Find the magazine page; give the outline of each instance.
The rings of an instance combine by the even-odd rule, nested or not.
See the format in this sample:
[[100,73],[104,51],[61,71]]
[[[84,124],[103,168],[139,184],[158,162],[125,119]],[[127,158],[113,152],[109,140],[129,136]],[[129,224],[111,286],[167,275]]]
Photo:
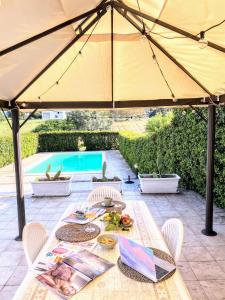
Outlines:
[[61,221],[63,221],[67,223],[74,223],[83,225],[88,223],[92,221],[101,215],[105,213],[105,209],[103,208],[96,208],[90,207],[92,208],[87,208],[82,211],[80,211],[84,213],[84,219],[78,218],[75,213],[72,213],[68,216]]
[[78,271],[84,274],[90,278],[93,279],[102,274],[114,266],[114,264],[84,249],[77,252],[71,254],[63,260],[65,263],[71,266]]
[[37,262],[32,268],[34,272],[34,273],[38,274],[48,270],[49,266],[56,264],[54,263],[62,262],[65,257],[72,253],[77,252],[83,249],[85,249],[91,251],[95,248],[96,244],[96,242],[90,241],[80,243],[78,242],[74,244],[75,243],[70,243],[64,242],[62,241],[54,247],[51,251],[47,252],[45,256],[42,261]]
[[36,276],[36,279],[44,285],[48,287],[50,290],[61,298],[66,300],[69,299],[77,293],[91,281],[91,279],[87,277],[83,274],[64,263],[60,262],[50,267],[47,271]]

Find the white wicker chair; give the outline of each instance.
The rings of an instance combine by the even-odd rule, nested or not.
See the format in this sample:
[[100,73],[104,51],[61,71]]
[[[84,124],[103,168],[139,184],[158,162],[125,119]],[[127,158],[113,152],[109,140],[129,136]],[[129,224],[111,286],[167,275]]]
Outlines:
[[121,194],[119,191],[112,187],[102,186],[100,186],[91,191],[87,198],[88,204],[94,204],[98,202],[103,201],[105,197],[110,197],[115,201],[123,201],[123,199]]
[[171,253],[173,257],[176,262],[178,261],[181,253],[183,241],[183,237],[184,233],[183,224],[180,219],[175,218],[171,218],[173,219],[169,219],[163,224],[162,229],[162,233],[164,238]]
[[30,266],[31,266],[34,261],[48,238],[48,234],[44,226],[39,223],[29,223],[27,224],[26,224],[23,230],[23,245],[26,258],[29,267]]

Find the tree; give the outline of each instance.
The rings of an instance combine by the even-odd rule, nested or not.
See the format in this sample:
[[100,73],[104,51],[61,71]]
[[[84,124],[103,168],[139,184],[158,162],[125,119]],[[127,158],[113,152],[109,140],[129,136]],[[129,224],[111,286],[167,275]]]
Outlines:
[[147,124],[146,126],[146,130],[149,135],[150,133],[150,135],[159,131],[163,128],[167,126],[171,123],[173,117],[173,113],[172,112],[168,112],[168,113],[164,115],[161,113],[159,113],[149,119]]
[[67,117],[66,122],[72,130],[85,130],[86,128],[86,124],[89,122],[90,118],[88,113],[84,111],[76,110],[77,111],[73,111],[69,113],[68,113]]
[[76,111],[71,112],[67,115],[67,119],[66,121],[70,128],[74,130],[91,130],[89,131],[98,130],[110,130],[111,128],[112,120],[109,116],[109,112],[89,111],[82,111],[78,110]]
[[70,128],[68,128],[68,126],[65,120],[49,120],[37,126],[33,129],[33,132],[42,132],[57,131],[66,130],[70,130]]

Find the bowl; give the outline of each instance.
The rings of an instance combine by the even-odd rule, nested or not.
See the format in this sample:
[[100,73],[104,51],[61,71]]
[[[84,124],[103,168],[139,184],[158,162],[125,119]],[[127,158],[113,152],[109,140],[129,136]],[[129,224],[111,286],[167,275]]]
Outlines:
[[117,243],[117,236],[113,234],[102,234],[104,235],[100,235],[97,239],[98,244],[102,246],[103,248],[108,249],[113,249]]

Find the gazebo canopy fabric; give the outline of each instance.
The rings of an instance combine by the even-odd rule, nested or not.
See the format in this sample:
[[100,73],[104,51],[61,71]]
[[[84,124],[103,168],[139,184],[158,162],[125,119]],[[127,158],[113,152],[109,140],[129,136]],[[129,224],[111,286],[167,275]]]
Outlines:
[[[51,103],[55,106],[63,107],[63,103],[89,102],[102,103],[102,107],[110,107],[111,103],[117,108],[119,102],[121,107],[129,107],[133,101],[135,107],[147,100],[153,100],[158,103],[174,105],[172,98],[178,99],[177,104],[186,104],[185,100],[192,99],[192,104],[200,104],[199,98],[217,95],[225,94],[225,22],[209,30],[208,29],[224,20],[224,0],[189,1],[173,0],[137,0],[111,1],[85,0],[80,1],[66,0],[50,0],[46,1],[32,0],[10,0],[0,2],[0,94],[1,104],[16,101],[21,108],[35,108],[35,103],[40,108],[46,103]],[[20,46],[12,47],[18,44],[73,18],[78,20],[65,27]],[[207,47],[200,49],[199,39],[201,31],[205,31],[205,37],[209,43]],[[219,101],[225,101],[224,96]],[[113,11],[109,8],[111,3]],[[79,40],[75,38],[80,35]]]

